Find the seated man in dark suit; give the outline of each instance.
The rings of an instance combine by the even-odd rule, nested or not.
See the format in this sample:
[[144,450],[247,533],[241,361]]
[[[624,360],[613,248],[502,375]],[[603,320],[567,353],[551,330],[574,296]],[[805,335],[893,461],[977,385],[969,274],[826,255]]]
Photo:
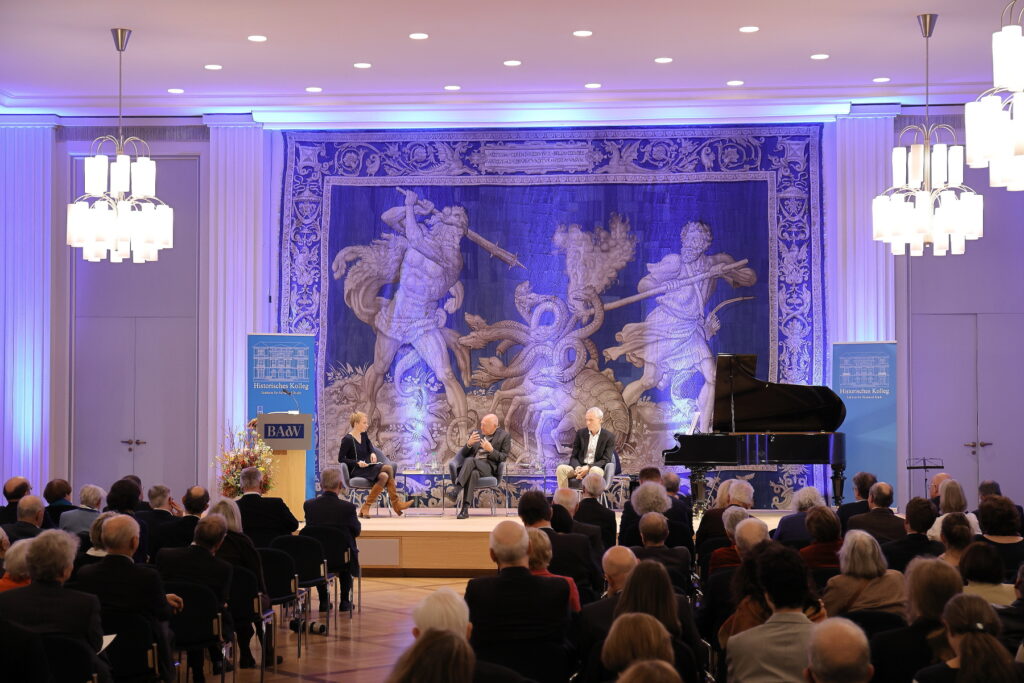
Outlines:
[[122,476],[122,480],[130,481],[135,484],[138,494],[135,502],[134,509],[136,511],[152,509],[149,503],[142,499],[142,492],[144,491],[141,478],[133,474]]
[[602,559],[602,567],[607,586],[606,596],[582,608],[579,620],[579,648],[580,659],[584,662],[589,662],[592,657],[592,649],[606,638],[613,622],[615,609],[617,602],[629,576],[638,563],[638,559],[630,549],[620,545],[612,547],[606,551]]
[[[31,583],[27,586],[0,593],[0,615],[20,627],[38,634],[57,634],[77,640],[96,654],[102,645],[101,605],[95,596],[64,588],[64,584],[72,574],[78,539],[70,534],[57,530],[47,530],[34,538],[29,548],[27,558]],[[93,667],[103,681],[110,680],[108,666],[98,657],[93,657]]]
[[[222,613],[225,627],[225,639],[230,640],[233,636],[233,626],[226,606],[229,595],[232,565],[214,556],[227,535],[227,525],[223,515],[209,514],[196,524],[193,544],[187,547],[168,547],[161,550],[156,558],[157,570],[165,582],[187,582],[206,586],[211,589],[224,609]],[[188,660],[195,681],[203,681],[203,652],[199,651],[189,651]],[[219,674],[224,664],[219,648],[209,648],[214,672]]]
[[[355,538],[359,536],[361,529],[361,524],[357,516],[356,506],[350,502],[340,499],[339,494],[342,488],[341,473],[337,467],[329,467],[321,471],[321,496],[305,501],[303,506],[307,528],[320,526],[336,528],[344,533],[347,539],[349,548],[354,555],[356,548]],[[329,601],[327,586],[317,586],[321,611],[326,611]],[[342,596],[348,596],[351,585],[351,574],[343,573],[340,591]],[[343,611],[349,610],[351,606],[347,597],[343,597],[339,608]],[[335,563],[329,560],[329,566]]]
[[11,544],[15,543],[21,540],[36,537],[41,533],[45,514],[45,509],[42,499],[36,496],[26,495],[19,500],[17,507],[17,521],[0,526],[5,532]]
[[44,489],[43,497],[47,504],[45,512],[47,517],[54,528],[58,528],[60,516],[65,512],[76,509],[76,506],[72,503],[71,498],[72,489],[69,483],[63,479],[53,479],[47,483]]
[[160,576],[156,570],[135,564],[133,558],[139,544],[139,527],[137,521],[128,515],[116,515],[103,522],[102,537],[107,554],[98,563],[82,566],[70,587],[94,595],[99,599],[105,618],[120,615],[136,615],[148,620],[156,635],[161,657],[161,675],[165,681],[175,681],[176,673],[171,655],[170,634],[167,622],[171,615],[171,610],[181,610],[182,602],[178,596],[165,593]]
[[669,523],[669,539],[666,544],[672,547],[684,546],[689,549],[691,556],[695,554],[692,506],[688,496],[680,495],[679,490],[681,483],[679,474],[669,471],[662,474],[662,481],[671,502],[671,508],[664,514]]
[[884,482],[878,482],[870,488],[868,499],[869,512],[851,517],[848,524],[849,530],[859,529],[871,534],[881,544],[900,539],[906,536],[906,531],[903,521],[894,514],[890,507],[893,501],[893,491],[892,486]]
[[479,659],[513,669],[523,676],[542,682],[564,682],[570,673],[566,640],[569,623],[569,586],[563,579],[534,576],[528,569],[529,540],[525,528],[511,521],[502,521],[490,533],[490,556],[498,567],[498,575],[471,579],[466,588],[465,599],[473,626],[470,642]]
[[590,543],[595,564],[599,566],[605,549],[601,531],[598,526],[586,523],[575,518],[580,499],[578,494],[575,490],[567,488],[561,488],[556,490],[552,498],[552,504],[553,510],[563,509],[566,514],[560,518],[568,522],[568,528],[559,528],[554,522],[554,512],[551,526],[561,533],[569,532],[581,534],[587,536]]
[[927,533],[938,516],[928,499],[914,497],[907,504],[904,524],[907,533],[905,537],[882,544],[881,548],[887,560],[889,569],[904,572],[911,559],[920,556],[938,557],[946,551],[942,542],[928,540]]
[[664,565],[668,571],[674,586],[679,590],[687,590],[691,563],[691,557],[688,549],[684,547],[670,548],[665,545],[669,532],[668,522],[664,515],[656,512],[648,512],[641,518],[639,527],[643,545],[631,548],[638,560],[654,560]]
[[0,509],[0,525],[17,522],[17,505],[19,500],[23,497],[31,493],[31,486],[27,479],[23,477],[13,477],[5,482],[3,489],[4,496],[8,503]]
[[593,558],[589,540],[584,535],[573,533],[557,533],[551,526],[552,509],[542,491],[532,490],[523,494],[518,505],[518,513],[525,526],[541,529],[548,534],[552,547],[552,560],[549,566],[549,571],[560,576],[568,576],[574,579],[580,594],[581,603],[585,604],[596,599],[601,592],[602,584],[601,572]]
[[200,486],[192,486],[186,493],[182,500],[185,514],[179,518],[175,518],[159,526],[153,531],[150,550],[151,557],[155,559],[162,548],[180,548],[188,546],[193,542],[195,530],[202,514],[208,509],[210,497],[207,490]]
[[291,534],[298,529],[298,522],[281,498],[265,497],[261,494],[262,486],[262,474],[256,467],[247,467],[240,474],[240,482],[243,494],[237,503],[242,516],[243,530],[257,548],[269,546],[274,537]]
[[582,486],[582,496],[573,516],[575,520],[599,527],[605,549],[610,548],[616,544],[616,524],[615,513],[599,501],[605,489],[605,479],[601,476],[593,473],[584,478]]
[[177,506],[170,494],[170,490],[167,486],[158,484],[151,487],[148,492],[147,496],[149,500],[149,509],[141,509],[136,512],[136,518],[145,522],[150,530],[151,536],[155,536],[157,528],[167,523],[172,522],[179,518],[182,514],[181,508]]
[[855,501],[841,505],[836,512],[841,524],[842,532],[845,533],[848,527],[848,521],[853,516],[869,512],[867,500],[870,489],[877,481],[876,475],[868,472],[858,472],[852,479]]
[[[640,545],[638,523],[641,515],[634,510],[631,496],[624,506],[620,521],[618,544],[628,546]],[[640,486],[648,482],[655,482],[661,485],[661,473],[658,467],[645,467],[638,472],[638,482]]]
[[568,464],[559,465],[555,470],[559,488],[568,488],[572,479],[579,485],[589,472],[595,472],[603,476],[605,468],[613,462],[615,438],[614,433],[602,427],[604,413],[599,407],[591,407],[585,414],[586,427],[577,431],[572,447],[571,455]]

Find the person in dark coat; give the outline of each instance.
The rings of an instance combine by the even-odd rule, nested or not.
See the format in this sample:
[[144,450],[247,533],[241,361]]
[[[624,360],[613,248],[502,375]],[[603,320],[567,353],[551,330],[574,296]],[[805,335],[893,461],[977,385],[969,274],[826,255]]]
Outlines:
[[518,513],[525,527],[538,528],[548,534],[552,547],[552,560],[548,568],[551,573],[561,576],[569,576],[575,581],[583,604],[593,601],[600,595],[603,583],[601,572],[593,557],[590,542],[586,536],[574,533],[557,533],[551,525],[552,509],[542,491],[532,489],[521,496],[518,506]]
[[556,469],[556,475],[559,488],[568,488],[572,479],[580,485],[584,477],[592,471],[603,476],[605,468],[614,461],[615,434],[609,430],[602,428],[604,413],[599,407],[592,407],[586,411],[585,419],[587,427],[576,431],[568,464],[559,465]]
[[53,479],[47,483],[44,489],[43,497],[47,503],[46,514],[53,528],[58,528],[60,516],[65,512],[77,509],[71,500],[72,489],[69,483],[63,479]]
[[[345,537],[350,551],[354,555],[357,551],[356,539],[362,530],[355,505],[339,497],[342,486],[341,474],[337,468],[325,468],[321,473],[321,493],[318,497],[304,501],[303,507],[307,527],[328,527],[340,530]],[[341,576],[340,594],[348,597],[351,588],[352,576],[350,572],[343,572]],[[325,610],[329,601],[326,586],[318,586],[320,607]],[[339,608],[344,612],[352,607],[345,596]]]
[[19,500],[17,508],[17,521],[2,525],[3,530],[12,544],[24,539],[34,538],[42,532],[42,528],[45,517],[45,509],[42,499],[35,496],[27,495]]
[[[624,505],[619,525],[618,544],[628,546],[640,545],[638,525],[641,514],[634,510],[631,497]],[[645,467],[638,472],[638,487],[648,482],[655,482],[661,485],[661,473],[658,467]]]
[[848,524],[848,530],[862,530],[870,534],[881,544],[900,539],[906,536],[906,530],[902,519],[896,517],[890,507],[893,501],[893,491],[891,485],[884,482],[878,482],[870,488],[868,500],[870,511],[850,518]]
[[[130,475],[113,483],[107,495],[107,505],[104,510],[130,515],[134,518],[142,492],[136,482],[137,477]],[[133,559],[138,562],[146,562],[150,557],[151,552],[150,547],[151,540],[148,524],[136,518],[140,528],[140,544]]]
[[858,472],[852,479],[855,501],[838,506],[837,514],[841,525],[842,534],[846,532],[850,518],[856,515],[867,513],[870,509],[867,500],[870,489],[877,481],[876,475],[868,472]]
[[616,544],[616,521],[614,511],[606,507],[599,501],[605,489],[605,481],[603,477],[595,474],[584,477],[582,488],[582,496],[573,518],[584,523],[594,525],[600,528],[603,544],[606,550]]
[[262,496],[262,474],[256,467],[249,467],[242,470],[240,480],[243,495],[236,502],[241,513],[243,530],[257,548],[270,546],[271,541],[277,536],[290,535],[298,529],[298,522],[282,498]]
[[473,493],[481,477],[496,477],[501,463],[508,459],[511,452],[511,435],[505,430],[500,428],[497,416],[489,413],[481,419],[479,430],[474,430],[464,446],[460,449],[456,456],[456,462],[461,463],[449,496],[455,502],[462,501],[461,509],[457,517],[461,519],[468,518],[470,505],[473,499]]
[[904,523],[907,533],[905,537],[880,545],[890,569],[903,572],[912,559],[919,556],[939,557],[945,550],[945,546],[940,542],[928,540],[927,533],[937,517],[931,502],[924,498],[914,497],[907,503]]
[[184,507],[184,515],[162,524],[154,531],[151,543],[150,553],[154,560],[162,548],[179,548],[188,546],[193,542],[195,529],[202,515],[209,505],[210,496],[207,490],[200,486],[193,486],[186,493],[182,500]]

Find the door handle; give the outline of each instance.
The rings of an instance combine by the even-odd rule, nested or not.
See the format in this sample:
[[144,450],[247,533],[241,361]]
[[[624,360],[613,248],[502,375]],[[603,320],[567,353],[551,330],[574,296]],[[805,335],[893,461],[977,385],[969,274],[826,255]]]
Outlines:
[[982,441],[977,445],[980,447],[986,447],[994,444],[991,442],[986,442]]
[[119,441],[123,444],[125,444],[129,445],[133,444],[133,440],[129,439],[130,440],[123,440]]
[[966,447],[974,448],[978,447],[978,443],[976,442],[970,442],[962,444]]
[[136,445],[143,445],[147,443],[146,441],[139,440],[135,440],[134,443]]

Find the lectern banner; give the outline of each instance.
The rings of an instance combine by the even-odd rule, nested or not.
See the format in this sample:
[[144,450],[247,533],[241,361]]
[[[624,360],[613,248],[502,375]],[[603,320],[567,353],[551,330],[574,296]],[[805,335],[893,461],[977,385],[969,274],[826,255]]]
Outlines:
[[[860,343],[835,343],[832,348],[832,388],[844,401],[848,413],[841,429],[846,435],[846,471],[849,478],[858,471],[872,472],[882,481],[892,483],[896,488],[897,445],[896,369],[897,351],[896,342],[864,342]],[[847,486],[847,500],[852,500],[852,489]]]
[[[248,407],[247,414],[249,420],[265,413],[297,411],[304,414],[311,414],[316,422],[316,396],[313,375],[315,352],[315,339],[314,335],[292,334],[249,334],[247,346]],[[314,423],[313,429],[314,443],[306,458],[306,491],[308,497],[312,497],[314,491],[315,441],[316,427]]]

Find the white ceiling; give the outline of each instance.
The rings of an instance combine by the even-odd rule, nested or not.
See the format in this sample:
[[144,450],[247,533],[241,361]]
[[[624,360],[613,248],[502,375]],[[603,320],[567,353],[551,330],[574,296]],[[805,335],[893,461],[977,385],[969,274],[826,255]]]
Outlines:
[[[432,0],[91,0],[0,0],[0,113],[110,114],[116,106],[116,54],[108,29],[120,25],[134,30],[125,59],[126,115],[180,115],[219,112],[284,112],[296,119],[352,109],[474,108],[564,106],[590,108],[719,102],[726,103],[918,102],[923,89],[924,46],[915,17],[921,10],[940,14],[931,47],[932,101],[959,105],[985,88],[991,77],[990,35],[998,26],[1002,0],[933,0],[911,3],[901,0],[743,0],[708,2],[689,0]],[[414,30],[429,33],[428,41],[409,40]],[[249,34],[267,35],[266,44],[246,41]],[[591,38],[573,38],[575,29],[593,30]],[[501,64],[506,59],[520,59],[524,65],[512,69]],[[757,34],[739,33],[742,25],[759,25]],[[741,89],[724,86],[731,78],[746,81]],[[828,61],[811,61],[810,54],[830,53]],[[673,57],[671,65],[654,64],[654,57]],[[353,69],[356,61],[372,62],[372,69]],[[584,90],[586,82],[601,82],[601,90]],[[460,92],[444,92],[446,83],[463,86]],[[221,71],[203,70],[208,62],[224,65]],[[893,79],[883,86],[871,82],[879,75]],[[323,87],[321,94],[306,94],[306,86]],[[167,88],[184,88],[184,95],[168,95]]]

